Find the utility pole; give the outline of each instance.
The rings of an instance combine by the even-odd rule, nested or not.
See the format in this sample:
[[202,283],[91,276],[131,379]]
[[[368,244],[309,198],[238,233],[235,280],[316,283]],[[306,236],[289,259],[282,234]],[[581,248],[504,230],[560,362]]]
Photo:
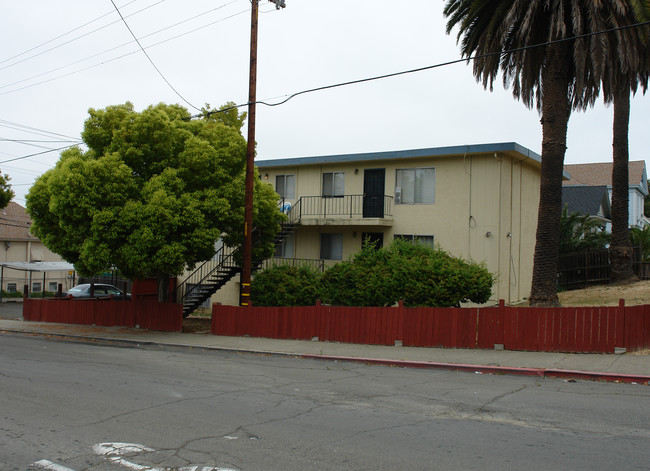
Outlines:
[[[257,53],[258,31],[258,6],[259,0],[252,0],[251,23],[250,60],[248,114],[248,133],[245,184],[245,199],[243,261],[241,277],[240,306],[251,306],[250,291],[252,264],[252,245],[253,211],[254,168],[255,146],[256,89],[257,75]],[[268,0],[276,5],[276,9],[285,7],[285,0]]]

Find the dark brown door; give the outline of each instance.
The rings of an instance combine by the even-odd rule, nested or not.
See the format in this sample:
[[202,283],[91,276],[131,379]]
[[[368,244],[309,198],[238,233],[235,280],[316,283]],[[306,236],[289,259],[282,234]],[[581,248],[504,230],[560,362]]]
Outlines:
[[384,200],[385,178],[385,169],[368,169],[364,170],[364,187],[363,210],[363,218],[383,218],[384,212]]

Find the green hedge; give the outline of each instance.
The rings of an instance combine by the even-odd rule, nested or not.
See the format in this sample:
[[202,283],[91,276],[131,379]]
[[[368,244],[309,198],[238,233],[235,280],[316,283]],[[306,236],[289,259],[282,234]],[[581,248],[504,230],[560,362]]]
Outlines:
[[327,304],[346,306],[392,306],[402,299],[406,306],[448,307],[459,306],[461,302],[485,303],[489,300],[495,279],[485,266],[454,257],[444,251],[401,240],[395,240],[390,246],[377,250],[371,245],[365,245],[363,249],[348,260],[334,265],[322,275],[308,267],[279,266],[257,273],[252,284],[252,305],[265,306],[284,306],[313,305],[318,298]]
[[269,268],[256,274],[251,285],[251,298],[253,306],[302,306],[313,305],[319,297],[319,293],[321,273],[308,266],[284,266],[280,265]]

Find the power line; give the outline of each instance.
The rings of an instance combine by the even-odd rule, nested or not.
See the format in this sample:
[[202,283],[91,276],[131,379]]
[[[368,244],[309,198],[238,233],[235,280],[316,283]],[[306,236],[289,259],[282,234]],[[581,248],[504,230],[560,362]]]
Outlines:
[[[28,57],[2,67],[0,67],[0,70],[4,70],[18,64],[22,63],[31,59],[47,53],[90,35],[101,30],[120,22],[122,20],[116,20],[89,32],[83,34],[46,50],[39,52]],[[141,9],[127,16],[130,17],[149,9],[165,1],[166,0],[159,0],[158,2]],[[46,44],[66,35],[70,33],[66,33],[43,44]],[[18,57],[26,53],[22,53],[13,57]],[[37,46],[31,50],[37,49],[42,46]],[[0,64],[6,62],[12,59],[7,59]],[[101,18],[107,15],[103,15]],[[80,27],[76,29],[82,28]]]
[[[468,62],[498,55],[506,55],[531,49],[569,41],[573,41],[599,35],[618,31],[628,29],[650,25],[650,21],[622,26],[606,30],[565,38],[513,49],[506,51],[502,51],[482,54],[421,67],[397,72],[337,83],[300,91],[289,95],[282,101],[275,103],[268,103],[264,101],[257,101],[254,103],[272,107],[279,106],[286,103],[297,96],[315,92],[373,81],[439,68],[463,62]],[[205,117],[215,114],[247,106],[249,102],[225,108],[195,115],[189,119]]]
[[69,138],[74,140],[78,140],[78,138],[37,128],[6,120],[0,118],[0,127],[5,127],[11,129],[17,130],[23,132],[29,132],[32,134],[40,135],[46,137],[50,137],[47,135],[58,136],[65,138]]
[[[10,90],[0,93],[0,97],[6,95],[34,87],[76,74],[83,72],[132,55],[140,51],[140,48],[113,58],[72,71],[68,73]],[[150,45],[144,49],[149,49],[185,36],[248,12],[248,9],[246,9],[195,28],[185,32]],[[5,88],[12,85],[16,85],[53,72],[69,67],[73,65],[122,47],[136,41],[132,41],[85,58],[41,74],[6,85],[0,87]],[[148,37],[170,28],[167,27],[142,37]],[[203,13],[207,14],[216,9],[214,9]],[[188,21],[204,14],[202,14],[189,19]],[[226,5],[233,3],[239,0],[235,0]]]
[[[59,67],[25,78],[9,83],[0,86],[0,90],[36,79],[73,66],[74,65],[127,46],[136,42],[132,40],[91,55]],[[140,37],[140,40],[147,38],[176,27],[226,7],[241,0],[233,0],[229,2],[198,14]],[[152,47],[177,38],[206,27],[206,25],[196,28],[190,31],[164,40],[146,47],[147,50]],[[39,85],[55,79],[71,75],[70,73],[65,75],[54,78],[34,84],[31,86]],[[211,25],[237,15],[232,15],[208,24]],[[71,73],[82,72],[89,69],[85,68]],[[24,87],[8,92],[10,93],[14,91],[21,90],[29,87]],[[125,54],[116,58],[119,59],[125,57]],[[138,51],[134,51],[126,55],[130,55]],[[136,12],[128,17],[140,12]],[[98,65],[107,63],[103,62]],[[119,20],[111,24],[119,22]]]
[[14,139],[4,138],[0,137],[0,141],[18,143],[22,144],[37,143],[54,143],[75,142],[79,143],[83,142],[79,139],[71,140],[45,140],[23,139]]
[[[111,9],[110,11],[94,19],[71,30],[67,32],[57,36],[38,45],[26,50],[21,53],[15,55],[6,59],[0,61],[0,64],[3,64],[26,54],[68,35],[89,25],[115,12]],[[123,8],[139,0],[133,0],[122,7]]]
[[19,160],[27,159],[28,158],[45,154],[52,152],[54,152],[71,148],[77,146],[75,145],[69,145],[71,146],[66,146],[58,148],[53,149],[49,149],[45,151],[32,154],[24,156],[14,158],[2,161],[0,161],[0,164],[2,164]]
[[118,8],[115,4],[113,0],[111,2],[118,13],[124,24],[137,43],[140,48],[156,71],[157,71],[160,76],[174,92],[179,97],[186,103],[194,109],[198,110],[200,109],[193,105],[180,94],[167,79],[158,68],[146,51],[142,46],[140,42],[133,32],[124,18]]

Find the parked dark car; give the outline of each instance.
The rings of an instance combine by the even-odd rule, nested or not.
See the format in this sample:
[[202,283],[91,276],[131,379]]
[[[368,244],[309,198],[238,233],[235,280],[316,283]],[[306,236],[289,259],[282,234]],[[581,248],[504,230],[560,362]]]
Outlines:
[[96,283],[94,286],[94,292],[92,297],[90,292],[91,284],[80,284],[63,293],[64,296],[71,296],[75,298],[107,298],[112,295],[114,299],[125,299],[123,298],[130,299],[131,295],[129,293],[125,293],[121,290],[113,285]]

